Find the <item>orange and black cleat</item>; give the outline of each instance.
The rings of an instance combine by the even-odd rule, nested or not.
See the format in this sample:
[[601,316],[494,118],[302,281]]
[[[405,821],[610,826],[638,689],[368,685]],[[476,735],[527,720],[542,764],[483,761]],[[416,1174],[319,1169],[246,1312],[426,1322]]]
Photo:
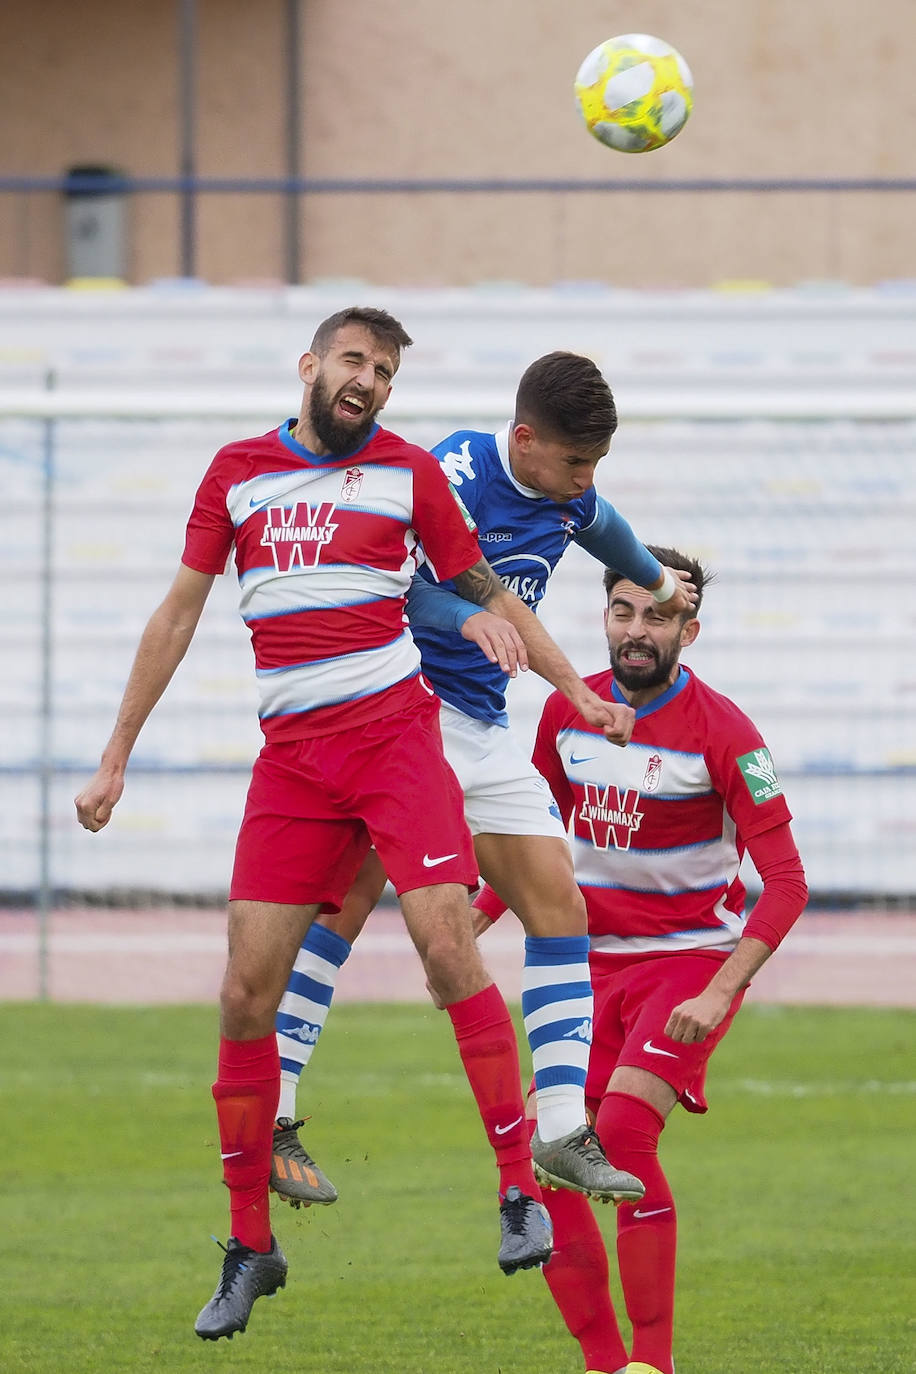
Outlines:
[[304,1119],[295,1121],[283,1116],[276,1121],[273,1136],[270,1188],[279,1198],[297,1208],[303,1205],[329,1205],[338,1199],[338,1191],[303,1147],[297,1133],[304,1124]]

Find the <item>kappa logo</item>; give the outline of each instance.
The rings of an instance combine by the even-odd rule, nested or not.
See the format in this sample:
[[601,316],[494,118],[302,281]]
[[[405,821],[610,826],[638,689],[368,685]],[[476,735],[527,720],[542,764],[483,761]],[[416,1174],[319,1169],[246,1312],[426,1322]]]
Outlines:
[[302,1023],[298,1028],[285,1030],[281,1033],[287,1038],[296,1039],[305,1044],[316,1044],[319,1038],[321,1031],[321,1027],[317,1025],[306,1023]]
[[773,761],[769,751],[765,746],[738,757],[737,763],[754,803],[758,805],[782,795],[782,789],[778,779]]
[[592,1019],[586,1018],[581,1023],[564,1034],[562,1038],[577,1038],[588,1044],[591,1044],[592,1038]]
[[330,543],[338,526],[331,518],[335,508],[335,502],[323,502],[316,507],[297,501],[292,507],[268,506],[266,510],[267,520],[260,543],[271,549],[278,574],[289,574],[301,569],[317,567],[322,549]]
[[634,833],[639,829],[644,814],[638,810],[639,793],[636,788],[626,789],[622,794],[616,786],[610,785],[602,789],[596,784],[587,781],[584,785],[584,797],[577,819],[587,831],[596,849],[609,850],[612,841],[617,850],[628,850]]
[[465,479],[474,480],[476,475],[473,466],[473,459],[470,453],[470,441],[465,439],[460,446],[459,451],[447,453],[440,459],[440,463],[453,487],[460,487]]

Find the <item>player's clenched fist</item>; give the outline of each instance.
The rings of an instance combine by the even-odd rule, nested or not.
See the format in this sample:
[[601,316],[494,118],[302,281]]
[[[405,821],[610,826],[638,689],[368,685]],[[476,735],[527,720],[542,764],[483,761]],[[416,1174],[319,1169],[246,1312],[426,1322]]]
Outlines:
[[624,747],[631,738],[635,722],[635,710],[627,704],[606,700],[588,688],[584,688],[578,695],[574,703],[580,713],[589,724],[602,730],[609,742]]
[[97,832],[107,824],[123,791],[123,775],[114,775],[100,768],[87,786],[75,798],[77,817],[80,824],[89,831]]

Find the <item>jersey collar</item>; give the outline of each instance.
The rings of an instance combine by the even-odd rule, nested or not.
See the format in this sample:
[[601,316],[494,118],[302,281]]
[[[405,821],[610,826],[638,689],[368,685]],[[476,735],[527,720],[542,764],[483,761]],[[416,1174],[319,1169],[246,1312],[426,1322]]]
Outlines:
[[[680,665],[678,676],[669,688],[663,693],[644,706],[637,709],[635,714],[637,721],[661,709],[681,693],[690,681],[690,675],[684,667]],[[616,680],[611,682],[611,697],[616,701],[622,704],[629,704],[617,685]]]
[[342,455],[318,455],[305,447],[295,439],[293,432],[298,422],[295,416],[282,423],[277,432],[281,443],[300,459],[313,467],[331,467],[352,462],[355,456],[362,451],[375,436],[380,426],[375,422],[364,443],[350,453]]

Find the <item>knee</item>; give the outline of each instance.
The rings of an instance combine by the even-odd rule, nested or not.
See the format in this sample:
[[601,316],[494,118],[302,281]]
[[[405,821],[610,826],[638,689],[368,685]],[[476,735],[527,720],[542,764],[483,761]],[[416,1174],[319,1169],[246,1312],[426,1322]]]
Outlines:
[[429,984],[434,988],[440,1001],[446,1005],[465,998],[481,990],[489,981],[472,937],[466,938],[457,931],[439,931],[420,953]]
[[220,994],[220,1008],[223,1033],[232,1039],[247,1039],[269,1034],[274,1027],[274,1021],[277,1005],[270,990],[230,963],[225,973]]

